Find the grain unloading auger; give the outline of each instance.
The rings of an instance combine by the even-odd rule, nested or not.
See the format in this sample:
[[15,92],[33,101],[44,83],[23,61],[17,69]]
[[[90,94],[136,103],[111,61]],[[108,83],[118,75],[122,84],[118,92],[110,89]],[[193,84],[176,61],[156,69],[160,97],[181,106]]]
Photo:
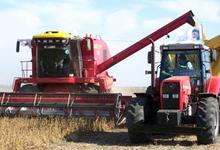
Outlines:
[[[112,57],[110,57],[110,53],[106,43],[103,40],[94,38],[87,36],[83,38],[75,37],[71,37],[71,35],[63,32],[53,31],[46,32],[42,34],[34,35],[31,40],[18,40],[17,45],[17,52],[19,52],[20,44],[28,45],[31,49],[32,55],[31,61],[22,61],[22,77],[15,80],[13,87],[13,92],[9,93],[0,93],[0,104],[2,113],[17,114],[46,115],[82,116],[97,116],[114,118],[118,124],[124,117],[124,112],[128,101],[132,98],[129,96],[122,96],[121,94],[113,93],[108,93],[112,86],[114,78],[108,75],[107,69],[109,68],[155,41],[186,23],[194,25],[193,17],[193,13],[190,11],[171,22],[149,35]],[[31,69],[27,67],[29,63],[31,65]]]

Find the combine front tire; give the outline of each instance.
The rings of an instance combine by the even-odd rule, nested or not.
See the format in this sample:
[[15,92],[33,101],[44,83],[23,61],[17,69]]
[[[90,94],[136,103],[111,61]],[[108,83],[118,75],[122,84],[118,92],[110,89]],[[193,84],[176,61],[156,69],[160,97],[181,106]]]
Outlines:
[[37,87],[37,86],[30,84],[25,84],[27,85],[22,85],[24,86],[20,87],[19,92],[22,93],[34,93],[39,91]]
[[99,86],[93,84],[89,84],[84,86],[81,88],[81,93],[91,93],[89,94],[93,93],[91,94],[97,94],[99,91]]
[[210,144],[215,143],[218,135],[219,129],[219,107],[217,99],[212,97],[208,97],[206,98],[201,98],[201,99],[198,105],[197,118],[197,125],[198,127],[202,127],[205,129],[202,133],[202,134],[197,136],[198,143],[201,144]]
[[148,141],[148,138],[147,138],[145,133],[141,133],[138,129],[139,128],[144,124],[144,99],[140,98],[133,98],[129,103],[129,105],[127,109],[126,119],[127,123],[128,130],[128,134],[130,141],[130,142],[135,143],[145,142]]

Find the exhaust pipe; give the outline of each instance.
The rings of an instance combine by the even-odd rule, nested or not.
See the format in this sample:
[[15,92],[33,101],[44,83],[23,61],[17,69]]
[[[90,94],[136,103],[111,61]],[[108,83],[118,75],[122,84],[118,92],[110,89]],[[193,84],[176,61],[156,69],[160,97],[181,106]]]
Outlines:
[[156,86],[156,84],[155,79],[156,81],[155,72],[155,46],[154,41],[150,38],[148,38],[150,41],[152,45],[151,48],[151,80],[152,94],[154,93],[154,90]]

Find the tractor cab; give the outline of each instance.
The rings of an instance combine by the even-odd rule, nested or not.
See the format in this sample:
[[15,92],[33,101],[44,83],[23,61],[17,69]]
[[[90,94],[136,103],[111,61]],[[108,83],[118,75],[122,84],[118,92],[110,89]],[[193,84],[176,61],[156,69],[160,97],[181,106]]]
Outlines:
[[204,92],[204,84],[206,80],[210,77],[210,73],[211,69],[210,64],[211,61],[210,56],[210,50],[206,49],[203,45],[199,44],[171,44],[169,45],[162,45],[161,48],[162,55],[161,62],[160,75],[159,80],[162,81],[170,77],[177,76],[188,76],[190,80],[190,84],[192,89],[192,93]]

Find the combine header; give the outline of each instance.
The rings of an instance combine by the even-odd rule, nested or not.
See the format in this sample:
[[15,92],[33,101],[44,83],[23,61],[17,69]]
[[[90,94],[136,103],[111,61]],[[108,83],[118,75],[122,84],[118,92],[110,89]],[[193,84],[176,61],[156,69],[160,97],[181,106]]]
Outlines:
[[[190,11],[137,42],[119,53],[112,57],[110,56],[110,52],[107,45],[102,39],[92,38],[90,35],[83,38],[73,37],[67,33],[55,31],[49,31],[42,34],[34,35],[32,39],[28,40],[17,40],[17,52],[20,52],[20,44],[28,45],[31,49],[32,55],[31,61],[22,61],[22,77],[15,80],[13,87],[13,92],[9,93],[0,93],[0,105],[3,113],[16,114],[47,115],[81,116],[97,116],[114,118],[118,124],[124,117],[124,112],[128,102],[132,98],[129,96],[123,96],[117,93],[111,94],[109,92],[115,79],[111,76],[109,76],[107,69],[133,54],[186,23],[193,25],[193,13]],[[31,69],[27,67],[31,65]]]

